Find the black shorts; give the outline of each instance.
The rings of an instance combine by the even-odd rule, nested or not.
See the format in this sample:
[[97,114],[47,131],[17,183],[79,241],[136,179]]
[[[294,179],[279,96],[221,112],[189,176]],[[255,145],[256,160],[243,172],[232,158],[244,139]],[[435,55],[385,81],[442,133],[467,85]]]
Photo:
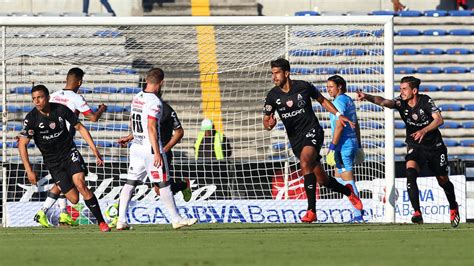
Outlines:
[[449,168],[448,163],[447,149],[444,145],[440,147],[435,149],[425,149],[418,147],[414,147],[408,146],[407,150],[407,154],[405,158],[406,161],[414,160],[418,165],[420,169],[427,163],[430,170],[433,171],[436,176],[447,176]]
[[305,133],[301,134],[294,138],[290,139],[290,141],[294,155],[299,159],[302,151],[305,146],[311,146],[316,148],[317,152],[317,161],[321,161],[320,151],[324,141],[324,133],[323,129],[319,127],[320,128],[313,128],[308,131]]
[[74,174],[82,172],[87,176],[88,171],[82,156],[77,149],[73,148],[70,152],[68,157],[58,163],[46,165],[50,173],[55,184],[58,185],[63,193],[67,193],[71,189],[75,186],[74,185],[72,178]]

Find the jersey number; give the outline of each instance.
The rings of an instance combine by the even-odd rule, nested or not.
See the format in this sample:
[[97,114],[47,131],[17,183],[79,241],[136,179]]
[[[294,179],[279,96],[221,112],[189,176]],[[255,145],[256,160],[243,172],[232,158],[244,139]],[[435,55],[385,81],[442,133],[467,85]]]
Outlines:
[[143,129],[141,121],[141,115],[139,114],[133,114],[132,117],[132,123],[133,131],[139,133],[143,133]]

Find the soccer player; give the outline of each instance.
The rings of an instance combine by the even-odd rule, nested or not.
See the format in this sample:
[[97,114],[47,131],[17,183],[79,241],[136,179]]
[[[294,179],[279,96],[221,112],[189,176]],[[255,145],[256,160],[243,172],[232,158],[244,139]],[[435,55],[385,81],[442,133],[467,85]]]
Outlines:
[[[50,95],[50,102],[62,104],[66,106],[77,115],[81,112],[89,121],[96,122],[106,110],[108,106],[101,104],[96,112],[93,111],[83,97],[77,93],[83,82],[84,71],[79,68],[71,68],[68,72],[66,79],[66,84],[65,88],[57,91]],[[74,220],[72,218],[67,211],[67,200],[55,183],[53,186],[48,193],[47,198],[43,204],[42,208],[38,211],[34,218],[35,221],[39,223],[44,227],[51,227],[47,218],[46,213],[53,205],[57,199],[60,210],[59,223],[75,226],[79,224]],[[74,139],[75,131],[74,127],[69,125],[68,128],[70,134]]]
[[[190,226],[197,222],[197,219],[186,219],[181,217],[178,212],[170,186],[168,175],[168,165],[165,152],[162,147],[160,135],[160,122],[163,108],[161,100],[158,96],[164,81],[164,72],[158,68],[154,68],[147,72],[145,89],[134,96],[131,106],[131,118],[133,139],[130,148],[130,159],[128,173],[128,180],[121,190],[119,204],[119,216],[116,227],[119,230],[127,230],[131,228],[127,223],[126,214],[131,196],[138,182],[143,181],[147,175],[151,178],[152,183],[160,188],[160,198],[171,217],[172,227],[176,229],[186,226]],[[125,144],[125,140],[122,139],[118,141]]]
[[54,181],[59,187],[69,201],[75,204],[79,201],[78,191],[83,197],[85,203],[97,220],[101,231],[106,232],[110,230],[104,220],[96,197],[85,184],[85,177],[87,170],[83,159],[76,147],[67,129],[66,121],[77,130],[88,144],[97,161],[97,165],[102,165],[103,161],[88,131],[78,120],[76,115],[64,105],[49,102],[50,97],[48,89],[43,85],[37,85],[32,88],[32,97],[35,108],[26,115],[22,132],[21,130],[18,148],[29,181],[34,185],[38,182],[36,174],[33,170],[29,160],[27,146],[31,138],[34,138],[35,143],[41,152],[43,157],[44,164],[49,171]]
[[419,191],[416,180],[423,165],[428,164],[429,168],[435,173],[438,183],[443,188],[449,202],[450,210],[450,219],[452,227],[458,227],[460,220],[458,205],[456,201],[454,187],[448,176],[448,160],[447,149],[444,143],[440,132],[438,128],[444,123],[440,110],[428,95],[419,94],[419,88],[421,80],[412,76],[406,76],[401,79],[400,86],[400,96],[392,100],[386,99],[379,96],[375,96],[361,92],[357,92],[357,99],[362,100],[366,100],[381,106],[398,110],[400,115],[406,126],[406,134],[407,154],[405,158],[406,162],[407,187],[408,195],[414,211],[411,221],[417,224],[422,224],[423,220],[419,200]]
[[[336,167],[334,176],[338,182],[344,185],[349,184],[352,186],[355,195],[359,196],[355,183],[353,171],[354,159],[359,163],[363,162],[364,154],[361,144],[360,137],[360,130],[356,113],[356,108],[352,99],[346,95],[346,81],[340,75],[334,75],[327,79],[327,89],[330,96],[334,98],[333,104],[340,113],[350,119],[356,126],[356,131],[348,127],[344,127],[339,123],[337,123],[337,119],[335,115],[331,113],[330,115],[331,127],[333,135],[332,141],[329,145],[329,151],[326,160],[329,165]],[[354,215],[350,222],[355,223],[360,223],[364,222],[363,216],[361,210],[353,208]]]
[[265,130],[271,130],[276,125],[277,121],[273,113],[277,111],[285,127],[294,154],[300,161],[301,172],[304,176],[304,180],[305,190],[308,202],[308,206],[306,214],[301,219],[302,222],[310,223],[316,220],[316,179],[319,184],[327,187],[348,197],[350,201],[358,210],[362,210],[363,206],[361,201],[355,194],[350,183],[344,186],[336,181],[333,177],[328,177],[320,161],[321,157],[319,153],[323,143],[324,137],[324,132],[319,122],[312,109],[312,104],[311,99],[316,99],[324,108],[338,117],[338,122],[346,126],[346,122],[352,126],[354,124],[346,117],[340,114],[330,101],[320,94],[318,90],[310,83],[303,81],[290,79],[290,63],[286,60],[281,58],[271,62],[272,79],[275,85],[268,93],[265,101],[263,122]]

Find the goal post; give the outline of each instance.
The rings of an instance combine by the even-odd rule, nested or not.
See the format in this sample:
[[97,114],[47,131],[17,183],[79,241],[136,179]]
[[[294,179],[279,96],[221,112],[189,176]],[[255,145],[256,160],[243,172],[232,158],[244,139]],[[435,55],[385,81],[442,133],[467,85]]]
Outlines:
[[[117,201],[121,186],[125,183],[128,164],[128,149],[117,146],[116,139],[127,134],[131,98],[143,87],[143,76],[150,67],[161,67],[165,73],[163,97],[177,112],[185,131],[183,140],[175,148],[171,176],[190,179],[194,193],[190,202],[184,202],[178,192],[176,198],[181,214],[198,218],[200,222],[299,222],[306,205],[302,178],[298,171],[298,162],[292,152],[281,122],[270,133],[262,128],[262,109],[266,94],[273,86],[270,73],[270,61],[283,56],[290,61],[292,78],[309,81],[329,99],[325,86],[328,77],[337,73],[348,81],[348,94],[353,97],[358,89],[393,99],[393,22],[390,16],[316,17],[89,17],[85,18],[63,17],[34,17],[30,18],[0,17],[0,25],[4,31],[2,37],[2,86],[3,90],[2,165],[5,169],[2,205],[6,211],[5,226],[25,226],[36,225],[32,220],[53,182],[43,165],[39,150],[33,144],[28,149],[32,163],[40,178],[37,186],[29,185],[14,141],[26,113],[32,108],[30,92],[32,84],[44,84],[53,92],[64,87],[67,70],[73,67],[85,69],[84,83],[79,92],[94,109],[101,103],[108,105],[108,110],[98,122],[90,122],[79,116],[89,130],[106,161],[103,167],[95,166],[93,157],[84,141],[76,133],[75,141],[89,166],[88,184],[99,198],[103,211]],[[367,155],[366,162],[355,167],[355,176],[366,210],[365,219],[369,222],[395,222],[396,197],[394,163],[394,117],[392,109],[383,111],[365,102],[356,102],[358,115],[362,128],[362,142]],[[147,183],[137,186],[128,215],[130,223],[167,223],[169,219],[152,187]],[[196,160],[194,147],[203,119],[211,119],[216,127],[230,142],[231,151],[224,160]],[[318,222],[348,222],[353,215],[348,200],[322,187],[317,190]],[[330,142],[329,114],[314,100],[313,108],[325,131],[325,144]],[[84,204],[80,203],[67,209],[83,224],[94,221]],[[53,208],[48,213],[51,223],[57,223],[58,208]],[[321,155],[327,153],[324,145]],[[329,174],[333,171],[325,165]]]

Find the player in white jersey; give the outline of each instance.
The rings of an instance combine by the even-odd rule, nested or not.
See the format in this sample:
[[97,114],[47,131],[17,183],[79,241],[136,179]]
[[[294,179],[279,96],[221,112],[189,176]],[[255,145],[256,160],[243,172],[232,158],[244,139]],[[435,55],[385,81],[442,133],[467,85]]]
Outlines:
[[[106,111],[107,105],[101,104],[96,112],[93,111],[83,97],[77,93],[83,82],[84,71],[79,68],[71,68],[68,72],[66,79],[66,84],[65,88],[57,91],[50,95],[50,102],[54,103],[58,103],[66,106],[78,116],[81,112],[89,121],[96,122],[101,117],[102,113]],[[48,193],[47,197],[40,211],[36,214],[34,219],[44,227],[51,227],[46,216],[46,212],[52,207],[57,200],[61,211],[59,219],[59,224],[77,225],[77,222],[71,217],[67,211],[67,200],[55,183]],[[68,130],[73,138],[75,134],[75,129],[67,123]]]
[[[126,215],[131,196],[135,188],[139,182],[143,182],[148,174],[154,186],[160,187],[160,198],[171,217],[171,222],[174,229],[180,228],[184,226],[190,226],[197,222],[197,219],[186,219],[181,217],[178,213],[172,192],[170,188],[170,182],[168,176],[168,167],[166,157],[161,142],[160,133],[160,121],[162,117],[162,103],[158,96],[164,81],[164,72],[158,68],[154,68],[147,72],[145,89],[134,96],[131,106],[131,125],[133,138],[130,150],[130,157],[127,181],[121,190],[119,204],[119,215],[116,227],[119,230],[127,230],[131,228],[127,223],[127,219]],[[119,143],[123,144],[128,137],[119,139]]]

